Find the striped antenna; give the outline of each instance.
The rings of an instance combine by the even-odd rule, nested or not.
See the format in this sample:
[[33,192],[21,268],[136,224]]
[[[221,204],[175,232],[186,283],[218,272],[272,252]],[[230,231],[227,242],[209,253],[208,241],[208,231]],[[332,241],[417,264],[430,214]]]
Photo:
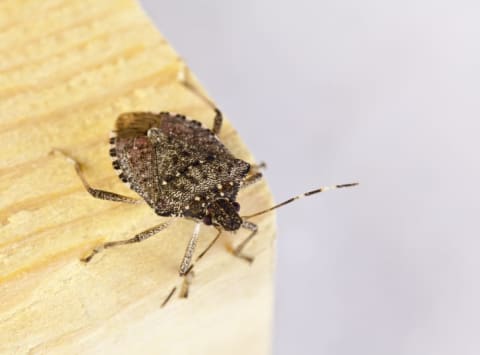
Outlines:
[[358,185],[360,184],[356,182],[354,183],[342,184],[338,185],[323,187],[307,192],[297,196],[291,198],[285,201],[267,209],[247,216],[242,216],[242,220],[244,218],[249,218],[264,214],[286,205],[296,200],[316,194],[322,192],[334,189],[344,188],[349,187],[353,187]]

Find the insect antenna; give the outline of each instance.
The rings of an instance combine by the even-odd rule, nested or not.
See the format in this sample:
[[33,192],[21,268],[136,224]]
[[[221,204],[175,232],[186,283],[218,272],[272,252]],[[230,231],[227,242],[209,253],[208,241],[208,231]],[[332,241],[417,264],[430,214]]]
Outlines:
[[264,214],[279,208],[288,204],[296,200],[316,194],[322,192],[335,189],[358,186],[356,185],[360,184],[356,182],[354,183],[342,184],[322,187],[296,196],[286,200],[274,206],[247,216],[241,216],[242,219],[246,218],[246,219]]

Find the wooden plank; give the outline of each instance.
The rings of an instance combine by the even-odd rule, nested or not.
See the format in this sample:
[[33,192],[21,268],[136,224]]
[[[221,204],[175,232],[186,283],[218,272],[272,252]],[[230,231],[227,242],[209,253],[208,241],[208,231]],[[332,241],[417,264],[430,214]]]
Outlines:
[[[53,147],[64,149],[82,162],[86,177],[93,186],[131,196],[136,195],[120,182],[110,164],[108,134],[118,114],[128,111],[179,111],[210,126],[214,115],[205,103],[178,83],[177,76],[181,64],[175,52],[153,26],[138,5],[132,0],[68,0],[26,1],[8,0],[0,3],[0,353],[63,354],[90,353],[221,354],[269,354],[271,332],[274,217],[271,213],[254,219],[260,226],[260,234],[246,250],[257,258],[251,266],[226,251],[247,235],[244,231],[224,235],[207,256],[198,263],[188,300],[175,298],[164,308],[159,307],[172,286],[181,284],[178,268],[193,227],[192,221],[180,220],[156,237],[138,244],[107,250],[85,265],[78,260],[103,241],[125,239],[166,219],[158,217],[146,206],[123,205],[94,199],[85,192],[71,165],[58,156],[48,154]],[[254,212],[273,203],[267,187],[264,181],[242,191],[239,198],[243,214]],[[220,139],[240,158],[249,161],[254,160],[230,124],[226,121]],[[204,248],[216,234],[214,229],[203,225],[198,250]]]

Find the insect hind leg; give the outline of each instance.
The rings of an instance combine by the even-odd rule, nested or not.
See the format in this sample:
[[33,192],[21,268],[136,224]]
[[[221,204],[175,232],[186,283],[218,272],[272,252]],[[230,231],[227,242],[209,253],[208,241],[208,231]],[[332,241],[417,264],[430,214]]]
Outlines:
[[215,114],[213,126],[211,130],[216,136],[220,133],[223,121],[223,114],[210,99],[205,96],[199,89],[188,80],[189,69],[186,65],[182,63],[177,77],[180,83],[186,88],[198,97],[214,110]]

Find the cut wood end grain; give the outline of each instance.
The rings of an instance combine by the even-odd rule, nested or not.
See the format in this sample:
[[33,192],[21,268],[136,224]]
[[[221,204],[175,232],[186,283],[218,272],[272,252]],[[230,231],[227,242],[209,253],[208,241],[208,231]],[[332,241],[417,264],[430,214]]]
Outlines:
[[[180,220],[156,237],[139,244],[108,250],[86,265],[78,260],[103,241],[124,239],[162,221],[148,206],[121,205],[93,199],[84,190],[71,165],[62,158],[47,154],[55,147],[63,149],[83,163],[86,177],[93,186],[134,196],[118,179],[112,168],[108,154],[108,134],[117,116],[124,111],[168,111],[181,112],[210,126],[213,115],[209,107],[178,83],[177,78],[180,63],[176,53],[152,25],[137,4],[130,0],[92,1],[94,0],[7,1],[0,3],[0,197],[0,353],[94,353],[99,352],[185,354],[265,354],[269,352],[271,326],[274,218],[273,214],[257,217],[261,233],[247,250],[256,257],[252,266],[231,256],[227,249],[245,235],[241,232],[224,235],[208,256],[196,265],[195,276],[188,300],[174,298],[167,307],[161,309],[161,303],[172,287],[181,283],[177,270],[193,227],[192,221]],[[243,213],[253,212],[271,204],[271,197],[264,181],[241,192],[239,199]],[[249,161],[254,160],[227,121],[219,137],[237,157]],[[215,235],[215,229],[202,226],[198,250],[204,248]]]

